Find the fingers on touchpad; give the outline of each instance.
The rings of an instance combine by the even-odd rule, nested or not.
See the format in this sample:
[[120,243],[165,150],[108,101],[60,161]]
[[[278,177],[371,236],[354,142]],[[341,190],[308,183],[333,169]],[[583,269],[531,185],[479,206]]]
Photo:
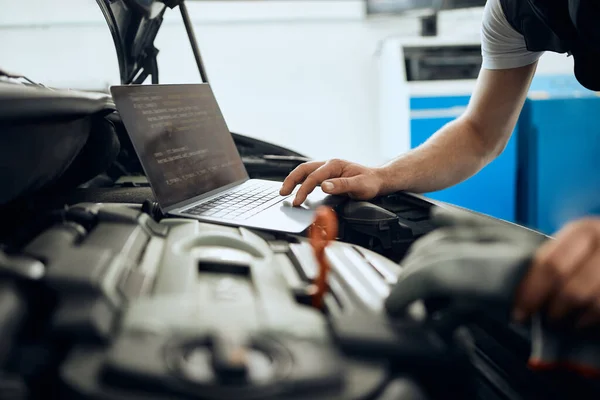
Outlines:
[[306,201],[300,205],[296,206],[293,205],[293,199],[288,198],[282,202],[285,207],[290,207],[299,208],[310,209],[310,202],[308,201]]

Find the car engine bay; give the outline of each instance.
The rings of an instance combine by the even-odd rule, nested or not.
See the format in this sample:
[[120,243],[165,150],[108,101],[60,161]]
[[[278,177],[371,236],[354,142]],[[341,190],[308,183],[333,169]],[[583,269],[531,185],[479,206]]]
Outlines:
[[[572,395],[574,386],[587,395],[587,384],[578,377],[538,373],[526,368],[531,346],[527,329],[496,320],[492,315],[463,316],[444,313],[442,305],[427,304],[428,318],[418,318],[419,312],[394,319],[386,313],[384,303],[403,270],[402,262],[415,241],[438,228],[431,219],[432,207],[444,207],[485,219],[490,217],[408,193],[394,193],[364,202],[346,198],[334,208],[338,233],[325,250],[329,273],[321,303],[315,301],[320,264],[308,232],[293,234],[215,224],[165,215],[159,206],[112,98],[105,93],[54,89],[0,69],[0,219],[0,399],[46,399],[50,398],[114,400],[145,399],[262,399],[411,400],[461,398],[476,399],[559,399]],[[181,1],[163,1],[157,14],[140,2],[98,1],[111,28],[119,56],[122,84],[142,83],[149,77],[158,84],[158,70],[153,42],[166,7],[176,8]],[[281,182],[297,166],[311,159],[303,154],[240,134],[231,134],[250,178]],[[134,46],[117,29],[128,25],[141,41]],[[205,78],[195,40],[191,40],[201,74]]]

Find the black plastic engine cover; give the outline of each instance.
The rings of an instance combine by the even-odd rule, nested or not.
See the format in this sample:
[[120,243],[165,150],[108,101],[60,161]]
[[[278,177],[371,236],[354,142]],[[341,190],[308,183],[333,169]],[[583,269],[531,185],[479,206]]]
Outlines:
[[[274,240],[250,230],[168,218],[158,223],[134,206],[85,204],[68,209],[63,220],[37,237],[23,250],[26,255],[44,262],[47,274],[40,281],[57,299],[46,330],[53,343],[68,344],[55,371],[59,397],[71,399],[315,399],[424,399],[451,387],[468,387],[462,355],[431,331],[409,321],[388,321],[382,306],[401,269],[396,263],[363,248],[335,241],[326,251],[332,267],[324,310],[315,308],[306,300],[318,267],[308,241],[298,237]],[[437,377],[434,388],[422,386],[433,376]]]

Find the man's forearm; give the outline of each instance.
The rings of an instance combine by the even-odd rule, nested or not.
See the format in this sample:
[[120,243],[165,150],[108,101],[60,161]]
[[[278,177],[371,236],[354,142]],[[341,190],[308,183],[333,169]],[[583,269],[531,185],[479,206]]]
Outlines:
[[384,183],[380,195],[400,191],[406,191],[418,193],[425,193],[440,190],[462,182],[475,174],[491,161],[497,153],[498,146],[484,143],[481,135],[477,133],[476,129],[462,117],[446,125],[432,136],[427,142],[381,167],[378,169],[382,175]]

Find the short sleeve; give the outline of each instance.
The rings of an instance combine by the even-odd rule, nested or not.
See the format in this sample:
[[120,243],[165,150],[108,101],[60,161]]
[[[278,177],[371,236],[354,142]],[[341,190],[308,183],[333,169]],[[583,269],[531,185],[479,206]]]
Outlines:
[[488,0],[484,8],[483,19],[481,33],[482,54],[483,62],[482,67],[486,69],[503,69],[516,68],[532,64],[540,58],[543,52],[534,52],[527,50],[524,37],[510,25],[505,15],[499,0]]

